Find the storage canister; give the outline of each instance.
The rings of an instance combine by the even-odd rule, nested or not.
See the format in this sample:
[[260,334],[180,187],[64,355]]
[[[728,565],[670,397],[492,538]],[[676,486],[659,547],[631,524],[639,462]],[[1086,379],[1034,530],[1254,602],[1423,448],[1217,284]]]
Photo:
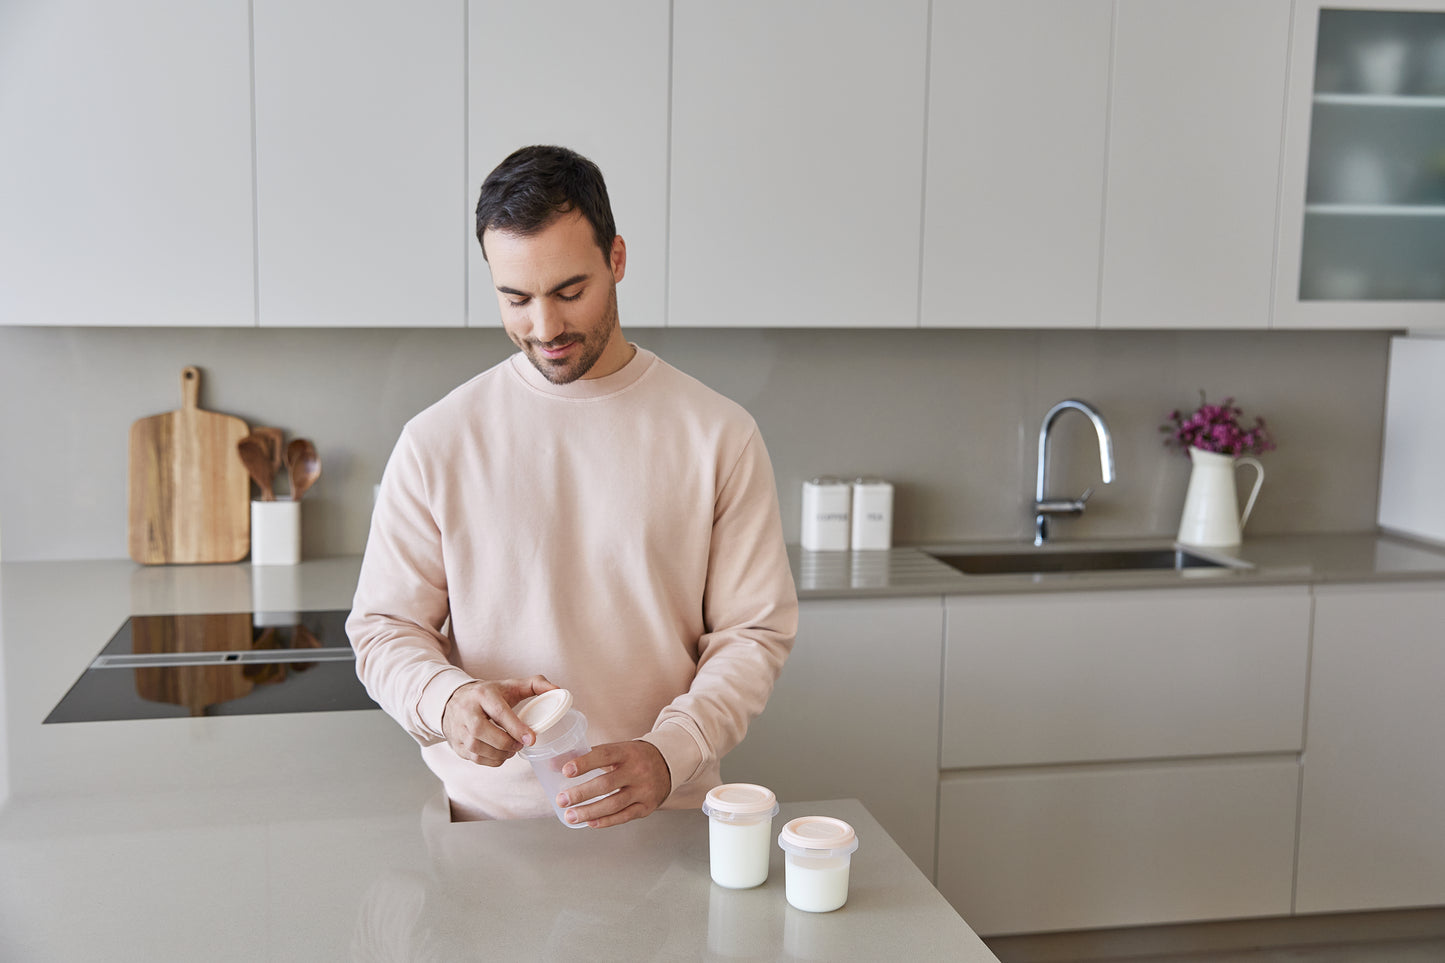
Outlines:
[[839,477],[821,476],[806,481],[803,486],[801,546],[806,551],[840,551],[849,549],[852,485]]
[[880,478],[859,477],[852,486],[851,521],[851,548],[855,550],[882,550],[891,548],[893,505],[893,485]]
[[711,878],[721,887],[744,889],[761,885],[768,877],[772,818],[779,810],[774,792],[755,784],[733,783],[716,787],[707,794],[702,810],[709,816],[710,866]]
[[842,820],[824,816],[805,816],[789,821],[783,828],[778,839],[779,846],[785,851],[785,893],[788,902],[797,909],[809,912],[828,912],[840,908],[847,900],[851,859],[859,844],[853,828]]
[[572,706],[572,696],[569,690],[558,688],[518,702],[513,711],[535,734],[536,742],[518,751],[531,765],[559,820],[570,828],[585,828],[585,823],[568,823],[565,817],[565,810],[556,804],[556,798],[562,790],[585,782],[603,773],[601,769],[595,769],[569,779],[562,775],[562,770],[569,761],[590,752],[585,715]]

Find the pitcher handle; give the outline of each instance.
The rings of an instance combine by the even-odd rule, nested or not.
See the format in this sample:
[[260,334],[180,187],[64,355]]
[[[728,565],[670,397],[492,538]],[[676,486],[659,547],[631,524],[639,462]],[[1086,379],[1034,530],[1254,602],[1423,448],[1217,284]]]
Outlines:
[[1262,465],[1256,458],[1249,456],[1244,456],[1236,458],[1235,469],[1244,464],[1254,468],[1257,474],[1253,488],[1247,500],[1239,521],[1239,528],[1243,530],[1257,498],[1264,479],[1264,470]]

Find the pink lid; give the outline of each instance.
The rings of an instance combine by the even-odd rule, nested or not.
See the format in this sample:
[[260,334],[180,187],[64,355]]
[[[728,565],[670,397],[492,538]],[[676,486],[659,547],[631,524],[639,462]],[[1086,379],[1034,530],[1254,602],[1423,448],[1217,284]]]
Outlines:
[[855,851],[858,847],[858,841],[852,827],[842,820],[824,816],[804,816],[789,821],[781,830],[778,841],[781,847],[790,852],[811,855],[838,855]]
[[717,816],[725,819],[731,816],[771,816],[777,812],[777,804],[775,794],[765,787],[753,784],[733,783],[721,785],[708,792],[702,810],[710,816]]
[[514,711],[525,725],[539,735],[561,720],[572,707],[572,695],[568,689],[558,688],[523,700],[514,706]]

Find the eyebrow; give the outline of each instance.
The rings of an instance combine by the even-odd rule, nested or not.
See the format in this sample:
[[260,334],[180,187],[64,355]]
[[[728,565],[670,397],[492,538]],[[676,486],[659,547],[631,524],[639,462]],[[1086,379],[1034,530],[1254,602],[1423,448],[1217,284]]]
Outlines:
[[[547,294],[555,294],[565,289],[590,278],[590,274],[582,273],[571,277],[556,285],[547,292]],[[522,297],[532,297],[531,293],[504,286],[498,285],[496,290],[502,293]]]

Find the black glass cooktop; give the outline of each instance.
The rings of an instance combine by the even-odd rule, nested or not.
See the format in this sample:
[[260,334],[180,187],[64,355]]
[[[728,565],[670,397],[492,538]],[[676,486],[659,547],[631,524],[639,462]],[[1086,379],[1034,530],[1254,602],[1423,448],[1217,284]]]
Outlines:
[[285,615],[246,612],[130,617],[46,718],[46,723],[370,709],[377,708],[355,675],[354,655],[344,629],[347,610],[302,611]]

